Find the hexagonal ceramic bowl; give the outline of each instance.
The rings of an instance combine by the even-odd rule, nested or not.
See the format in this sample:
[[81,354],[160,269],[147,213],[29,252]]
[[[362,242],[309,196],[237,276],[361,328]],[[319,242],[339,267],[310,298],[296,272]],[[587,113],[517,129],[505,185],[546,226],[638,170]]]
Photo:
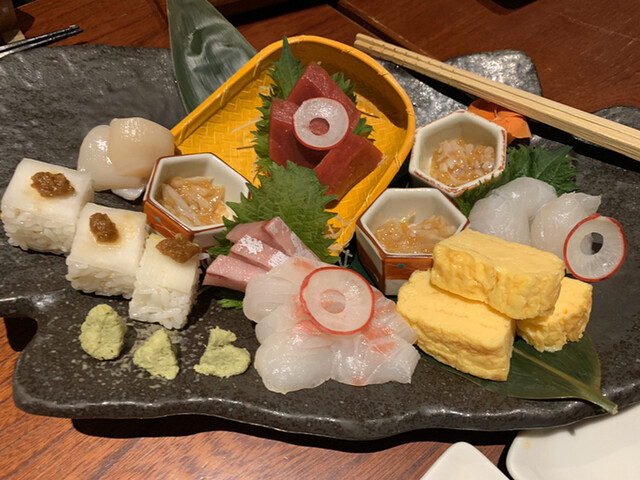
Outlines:
[[[411,177],[412,185],[420,187],[425,186],[438,188],[451,197],[458,197],[466,190],[472,188],[498,174],[504,170],[506,161],[506,130],[492,122],[465,110],[460,110],[447,115],[417,129],[409,165],[409,172]],[[475,145],[493,146],[496,154],[496,160],[494,170],[483,176],[459,186],[451,186],[438,181],[429,174],[433,154],[442,142],[452,138],[462,138],[465,142]]]
[[222,184],[225,188],[225,202],[239,202],[242,194],[248,195],[247,180],[241,175],[216,156],[210,153],[200,153],[196,154],[183,155],[160,158],[153,169],[148,186],[144,197],[143,210],[147,217],[147,222],[150,227],[165,237],[172,237],[179,233],[186,235],[190,240],[196,243],[204,250],[216,243],[214,236],[224,231],[224,223],[201,226],[191,226],[170,213],[160,202],[161,186],[170,178],[176,176],[186,177],[201,176],[213,176],[215,184]]
[[434,188],[392,188],[384,191],[356,222],[356,236],[359,260],[370,275],[379,289],[386,295],[396,295],[401,285],[407,281],[413,271],[430,269],[433,263],[432,254],[396,254],[386,251],[375,238],[374,233],[376,229],[390,218],[403,218],[415,212],[415,222],[420,222],[434,215],[441,215],[456,227],[456,234],[468,225],[468,220],[444,193]]

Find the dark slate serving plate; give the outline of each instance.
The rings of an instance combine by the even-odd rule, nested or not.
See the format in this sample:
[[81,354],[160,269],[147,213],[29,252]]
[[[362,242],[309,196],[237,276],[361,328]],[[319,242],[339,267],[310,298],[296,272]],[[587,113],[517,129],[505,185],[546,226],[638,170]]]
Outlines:
[[[255,352],[257,345],[252,324],[238,311],[220,310],[215,301],[220,292],[212,289],[202,292],[185,329],[170,335],[179,348],[181,372],[174,381],[155,380],[132,364],[133,349],[157,327],[130,321],[124,354],[117,361],[97,362],[83,353],[78,342],[79,327],[89,309],[99,303],[107,303],[126,316],[127,302],[120,298],[106,298],[76,292],[64,278],[66,271],[64,257],[25,251],[9,246],[4,235],[0,241],[0,316],[36,319],[38,332],[19,357],[14,376],[14,400],[21,409],[36,414],[77,418],[142,418],[186,413],[205,414],[276,429],[345,439],[368,440],[424,428],[507,430],[564,425],[601,413],[583,401],[531,401],[514,399],[488,392],[428,362],[420,361],[410,385],[389,384],[356,388],[330,381],[317,388],[282,395],[268,391],[252,366],[244,375],[223,380],[196,374],[193,368],[204,349],[209,329],[218,326],[235,331],[238,337],[236,344]],[[144,116],[171,128],[185,115],[174,80],[168,50],[84,46],[41,49],[14,55],[0,61],[0,194],[4,193],[15,166],[23,156],[74,167],[81,140],[89,129],[114,117]],[[595,285],[593,314],[588,329],[601,358],[603,392],[622,407],[640,401],[640,303],[638,299],[639,271],[639,200],[640,176],[634,162],[627,161],[625,168],[578,154],[579,182],[585,192],[603,194],[601,213],[617,217],[627,232],[629,247],[626,263],[613,278]],[[454,59],[451,63],[531,91],[540,93],[534,66],[521,52],[497,52]],[[462,106],[451,92],[444,94],[398,68],[385,63],[415,101],[418,126]],[[96,195],[97,203],[140,210],[140,202],[131,204],[106,192]],[[622,108],[605,114],[639,126],[637,110]],[[559,144],[536,136],[533,141],[554,148]]]

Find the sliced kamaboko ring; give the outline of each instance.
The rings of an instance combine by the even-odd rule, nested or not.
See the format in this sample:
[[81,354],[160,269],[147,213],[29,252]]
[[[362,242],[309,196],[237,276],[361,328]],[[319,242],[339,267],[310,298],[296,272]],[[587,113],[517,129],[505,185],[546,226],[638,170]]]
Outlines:
[[615,219],[595,213],[578,222],[568,235],[564,245],[564,257],[567,268],[571,274],[580,280],[590,282],[600,281],[610,277],[620,268],[626,255],[627,244],[625,235],[621,225]]
[[293,122],[295,137],[304,145],[312,149],[321,150],[333,148],[343,140],[348,132],[349,124],[349,116],[344,106],[336,100],[323,97],[316,97],[303,102],[294,113]]
[[374,296],[372,288],[362,276],[355,272],[342,267],[324,267],[313,271],[303,281],[300,291],[300,300],[304,309],[318,327],[329,333],[347,335],[355,333],[365,328],[371,321],[374,311]]

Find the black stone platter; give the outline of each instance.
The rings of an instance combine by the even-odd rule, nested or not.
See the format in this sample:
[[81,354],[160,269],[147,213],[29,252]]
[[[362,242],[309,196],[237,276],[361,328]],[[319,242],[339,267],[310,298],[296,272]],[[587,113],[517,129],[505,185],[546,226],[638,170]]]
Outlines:
[[[420,361],[410,385],[393,383],[355,388],[330,381],[317,388],[282,395],[267,391],[253,366],[243,375],[224,380],[198,374],[193,369],[204,349],[209,329],[218,326],[235,331],[238,345],[255,352],[258,346],[252,323],[239,311],[220,309],[216,303],[220,290],[202,290],[186,328],[170,334],[179,351],[181,370],[174,382],[153,378],[132,364],[134,347],[158,327],[129,320],[125,351],[118,360],[107,362],[94,361],[81,350],[78,339],[80,325],[91,307],[105,302],[126,316],[127,302],[120,298],[97,297],[73,290],[65,279],[66,268],[63,256],[23,251],[8,244],[4,236],[0,239],[0,316],[37,321],[37,333],[20,355],[14,374],[14,399],[18,407],[33,414],[74,418],[144,418],[183,414],[204,414],[285,431],[352,440],[369,440],[425,428],[494,431],[566,425],[602,413],[590,404],[577,400],[539,401],[522,400],[491,393],[426,361]],[[93,126],[109,122],[113,117],[143,116],[171,128],[185,115],[174,79],[169,50],[121,48],[102,46],[40,48],[0,60],[0,192],[2,196],[17,164],[24,156],[74,167],[82,138]],[[576,153],[582,191],[604,195],[600,213],[616,217],[625,228],[629,247],[626,262],[615,276],[594,286],[594,308],[588,330],[600,355],[603,393],[621,407],[640,401],[640,382],[639,221],[640,175],[633,160],[616,157],[611,161],[602,161],[610,154],[565,136],[561,143],[576,143],[576,151],[587,151],[593,158]],[[534,66],[521,52],[497,52],[454,59],[451,63],[535,92],[540,91]],[[386,64],[415,102],[418,126],[461,106],[455,92],[411,75],[390,64]],[[129,203],[109,193],[96,194],[96,203],[140,210],[140,202]],[[623,109],[604,113],[635,123],[638,111]],[[557,148],[557,142],[537,135],[532,141]]]

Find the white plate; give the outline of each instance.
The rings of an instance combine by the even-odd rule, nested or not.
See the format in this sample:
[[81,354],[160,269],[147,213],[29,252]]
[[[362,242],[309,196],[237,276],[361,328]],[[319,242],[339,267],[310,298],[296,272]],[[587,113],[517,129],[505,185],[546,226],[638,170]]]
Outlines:
[[464,442],[457,442],[447,449],[436,461],[420,480],[508,480],[506,476],[485,456],[477,449],[468,443]]
[[507,454],[507,467],[514,480],[603,480],[637,480],[640,476],[640,404],[636,404],[613,416],[608,415],[587,420],[571,426],[546,430],[523,431],[516,436]]

